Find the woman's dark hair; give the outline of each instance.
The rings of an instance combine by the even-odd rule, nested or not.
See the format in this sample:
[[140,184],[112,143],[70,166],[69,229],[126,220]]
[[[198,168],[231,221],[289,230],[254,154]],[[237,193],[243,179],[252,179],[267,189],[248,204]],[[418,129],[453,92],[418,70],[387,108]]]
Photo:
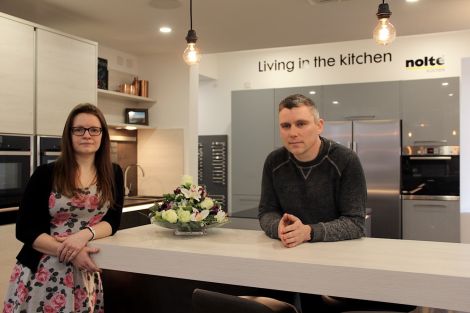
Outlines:
[[66,121],[62,135],[61,146],[61,154],[56,162],[54,170],[54,189],[58,192],[68,197],[72,197],[78,187],[76,184],[76,177],[78,169],[78,164],[76,161],[72,141],[72,129],[74,120],[77,115],[83,113],[94,115],[99,119],[102,130],[102,135],[100,147],[96,152],[94,163],[96,168],[98,193],[100,191],[100,206],[104,205],[108,200],[112,208],[114,201],[114,185],[113,180],[114,174],[111,160],[110,147],[110,138],[107,124],[103,114],[96,106],[88,103],[84,103],[76,106],[70,113]]

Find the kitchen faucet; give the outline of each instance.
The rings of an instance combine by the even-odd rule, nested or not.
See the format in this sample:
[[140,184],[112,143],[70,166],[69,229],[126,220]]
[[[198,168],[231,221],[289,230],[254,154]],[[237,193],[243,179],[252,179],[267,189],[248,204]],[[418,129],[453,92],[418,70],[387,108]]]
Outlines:
[[125,194],[127,196],[130,194],[132,186],[132,183],[129,184],[129,186],[128,188],[127,181],[127,175],[128,171],[130,168],[135,166],[136,168],[140,169],[142,173],[142,177],[144,177],[145,176],[143,168],[140,165],[136,164],[131,164],[126,167],[124,174]]

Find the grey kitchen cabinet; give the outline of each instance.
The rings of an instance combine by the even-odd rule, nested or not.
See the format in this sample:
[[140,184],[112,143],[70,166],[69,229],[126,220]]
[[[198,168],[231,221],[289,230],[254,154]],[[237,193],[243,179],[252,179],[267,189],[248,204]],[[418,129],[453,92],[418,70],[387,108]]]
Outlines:
[[232,212],[231,216],[237,217],[250,218],[257,218],[258,214],[258,210],[260,198],[260,195],[242,195],[234,194],[232,197]]
[[396,80],[395,82],[379,82],[329,85],[323,86],[323,102],[322,106],[323,112],[323,119],[330,121],[341,120],[372,119],[399,119],[399,84]]
[[[264,161],[269,153],[274,149],[274,133],[273,129],[274,121],[274,112],[273,108],[274,96],[274,89],[267,89],[263,90],[254,90],[232,91],[232,141],[231,145],[232,157],[232,195],[259,195],[261,192],[261,180]],[[232,205],[233,210],[238,209]]]
[[321,86],[308,86],[304,87],[299,87],[279,88],[275,89],[274,100],[274,121],[275,143],[275,148],[283,146],[279,135],[279,120],[278,111],[279,103],[285,98],[291,95],[296,94],[301,94],[308,97],[312,99],[317,107],[321,118],[323,115],[322,101],[323,87]]
[[10,17],[0,15],[0,100],[0,133],[34,134],[34,117],[33,113],[34,105],[34,60],[35,56],[34,51],[34,27],[9,18]]
[[448,78],[431,79],[400,81],[400,87],[401,105],[403,125],[403,146],[414,145],[459,145],[459,77],[450,77]]
[[37,89],[37,134],[42,135],[61,135],[66,118],[73,107],[80,103],[89,103],[96,104],[97,100],[97,44],[92,42],[42,29],[36,29],[36,65],[37,77],[36,81]]
[[460,242],[460,211],[459,200],[449,200],[445,201],[429,200],[403,200],[402,212],[403,232],[403,239],[416,240],[450,242]]

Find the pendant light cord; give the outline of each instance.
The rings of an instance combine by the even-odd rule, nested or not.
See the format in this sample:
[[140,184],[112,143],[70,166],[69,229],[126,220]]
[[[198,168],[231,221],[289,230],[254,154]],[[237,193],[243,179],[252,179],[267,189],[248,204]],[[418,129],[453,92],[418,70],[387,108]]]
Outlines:
[[191,31],[193,29],[192,26],[192,0],[190,0],[190,27]]

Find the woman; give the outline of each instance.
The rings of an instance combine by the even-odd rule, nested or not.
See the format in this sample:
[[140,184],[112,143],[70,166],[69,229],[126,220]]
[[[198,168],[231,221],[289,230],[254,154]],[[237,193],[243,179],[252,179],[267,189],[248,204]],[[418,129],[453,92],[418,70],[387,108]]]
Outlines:
[[30,179],[25,191],[20,207],[16,230],[16,237],[24,243],[10,278],[10,284],[4,303],[4,312],[103,312],[103,293],[99,269],[93,261],[92,254],[98,253],[98,249],[86,246],[89,241],[112,235],[116,232],[119,226],[123,203],[123,177],[121,168],[110,161],[110,140],[107,125],[102,112],[96,107],[90,104],[82,104],[75,107],[67,118],[62,137],[62,150],[61,155],[56,162],[38,167]]

